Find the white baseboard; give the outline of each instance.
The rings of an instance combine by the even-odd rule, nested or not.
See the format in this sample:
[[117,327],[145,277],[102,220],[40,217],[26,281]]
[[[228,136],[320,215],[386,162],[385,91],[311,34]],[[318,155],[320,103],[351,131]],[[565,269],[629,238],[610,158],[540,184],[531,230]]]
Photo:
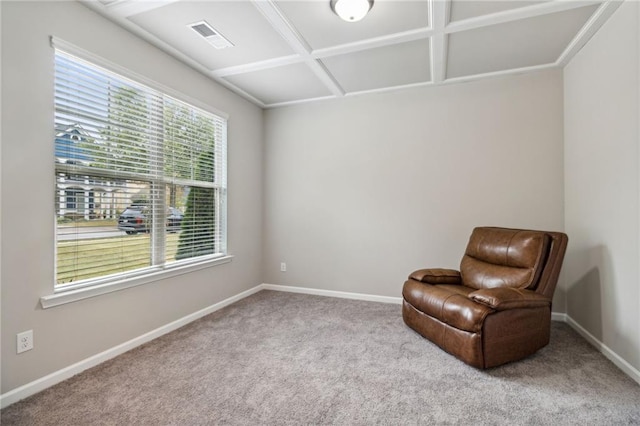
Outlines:
[[57,371],[41,378],[0,395],[0,407],[3,408],[25,398],[63,381],[85,370],[95,366],[152,340],[177,329],[183,326],[262,290],[261,285],[255,287],[172,322],[112,348]]
[[621,357],[615,352],[585,329],[568,315],[565,314],[567,324],[577,332],[591,344],[608,359],[625,373],[639,384],[640,384],[640,371],[634,367]]
[[265,290],[271,290],[285,292],[300,293],[304,294],[324,296],[340,298],[368,301],[387,303],[398,304],[402,303],[402,297],[395,297],[372,295],[360,293],[354,293],[338,291],[316,289],[310,288],[278,285],[262,283],[260,287]]
[[[0,409],[63,381],[85,370],[95,366],[194,321],[262,290],[271,290],[341,298],[397,304],[401,304],[402,298],[336,291],[268,284],[264,283],[189,315],[119,345],[10,391],[0,396]],[[640,372],[592,335],[565,313],[552,313],[552,320],[566,322],[619,368],[633,379],[640,384]]]

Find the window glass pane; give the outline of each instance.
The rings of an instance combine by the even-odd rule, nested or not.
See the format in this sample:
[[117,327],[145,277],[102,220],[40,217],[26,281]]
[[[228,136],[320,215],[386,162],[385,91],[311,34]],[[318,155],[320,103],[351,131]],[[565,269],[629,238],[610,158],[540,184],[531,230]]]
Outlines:
[[226,121],[210,113],[60,51],[56,51],[55,112],[55,162],[56,178],[55,201],[57,220],[56,266],[56,282],[58,286],[86,285],[145,272],[147,268],[162,268],[177,262],[200,257],[225,254],[226,142]]
[[[57,225],[57,270],[56,283],[60,285],[74,283],[86,279],[127,272],[150,266],[151,246],[148,231],[149,210],[146,204],[149,198],[150,190],[149,183],[129,180],[115,181],[95,177],[59,174],[57,181],[58,202],[56,203]],[[74,194],[74,203],[70,203],[70,194]]]
[[168,236],[166,242],[167,262],[221,253],[223,248],[220,243],[221,233],[219,222],[217,218],[218,204],[218,189],[191,186],[180,188],[181,193],[179,205],[185,205],[181,208],[170,208],[167,225],[169,232],[177,235]]

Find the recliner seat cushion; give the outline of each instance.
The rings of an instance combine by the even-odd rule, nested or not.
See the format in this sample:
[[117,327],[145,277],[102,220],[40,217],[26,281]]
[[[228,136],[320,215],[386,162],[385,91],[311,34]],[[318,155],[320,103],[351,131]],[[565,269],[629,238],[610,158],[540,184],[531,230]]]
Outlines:
[[474,290],[463,286],[447,285],[433,285],[419,282],[410,278],[403,286],[403,297],[405,301],[421,312],[457,329],[476,333],[481,331],[485,316],[495,311],[488,306],[474,302],[466,295]]
[[494,228],[475,228],[471,236],[465,254],[461,262],[460,270],[463,284],[474,289],[505,287],[524,289],[533,289],[537,285],[548,248],[549,242],[548,236],[542,232]]

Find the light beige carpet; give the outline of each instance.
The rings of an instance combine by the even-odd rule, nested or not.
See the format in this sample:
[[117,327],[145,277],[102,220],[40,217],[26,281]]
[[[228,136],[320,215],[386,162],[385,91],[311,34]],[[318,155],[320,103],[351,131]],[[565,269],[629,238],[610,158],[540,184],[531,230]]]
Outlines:
[[395,305],[268,291],[263,291],[2,410],[1,425],[281,425],[335,424],[344,425],[494,424],[515,425],[617,425],[640,424],[640,388],[565,324],[553,322],[551,344],[523,361],[482,372],[464,364],[407,328],[402,322],[400,306]]

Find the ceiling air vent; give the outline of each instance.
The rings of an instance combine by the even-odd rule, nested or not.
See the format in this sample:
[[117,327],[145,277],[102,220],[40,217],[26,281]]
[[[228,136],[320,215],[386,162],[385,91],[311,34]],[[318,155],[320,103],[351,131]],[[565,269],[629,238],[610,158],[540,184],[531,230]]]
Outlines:
[[203,21],[187,25],[196,32],[217,49],[222,49],[235,46],[210,25],[204,21]]

